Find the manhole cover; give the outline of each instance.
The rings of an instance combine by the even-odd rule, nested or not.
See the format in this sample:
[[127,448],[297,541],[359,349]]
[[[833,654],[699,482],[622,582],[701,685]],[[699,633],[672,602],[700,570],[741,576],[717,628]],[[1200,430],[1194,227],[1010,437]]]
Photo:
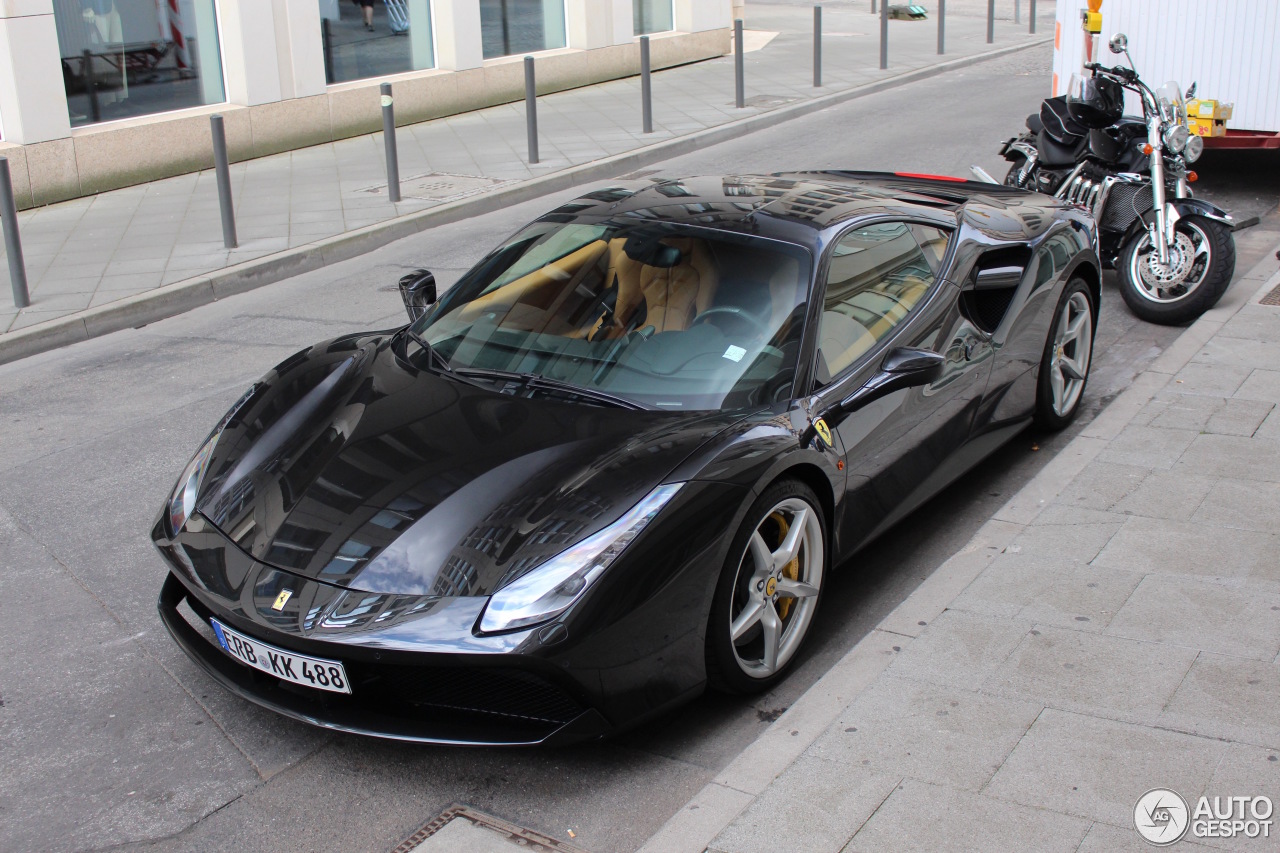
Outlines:
[[757,95],[749,97],[744,100],[744,105],[748,107],[756,107],[763,108],[779,106],[799,100],[799,97],[790,97],[770,95]]
[[586,851],[533,830],[522,827],[456,803],[426,823],[394,849],[391,853],[444,853],[448,851],[466,850],[478,853],[513,853],[517,850],[534,851],[541,853],[586,853]]
[[[513,181],[478,176],[449,174],[444,173],[431,173],[407,177],[401,180],[401,195],[404,197],[443,202],[455,200],[481,193],[512,182]],[[385,195],[388,187],[383,184],[366,188],[360,191],[372,194]]]

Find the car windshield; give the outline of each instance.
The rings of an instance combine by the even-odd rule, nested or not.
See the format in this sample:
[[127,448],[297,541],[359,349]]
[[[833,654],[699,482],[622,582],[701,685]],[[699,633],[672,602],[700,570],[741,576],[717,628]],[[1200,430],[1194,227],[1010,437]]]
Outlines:
[[808,292],[810,254],[794,244],[700,228],[644,223],[566,223],[542,221],[529,226],[484,259],[410,329],[428,343],[448,368],[469,379],[486,381],[509,393],[548,393],[548,379],[564,394],[566,385],[658,409],[699,410],[743,407],[790,397]]

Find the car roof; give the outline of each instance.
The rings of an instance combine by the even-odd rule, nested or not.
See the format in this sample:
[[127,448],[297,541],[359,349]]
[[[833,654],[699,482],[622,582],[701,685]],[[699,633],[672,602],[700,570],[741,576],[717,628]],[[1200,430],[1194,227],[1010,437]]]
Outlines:
[[822,243],[824,233],[850,220],[870,215],[887,214],[954,224],[967,207],[993,205],[1004,209],[1013,194],[1021,204],[1038,197],[1023,190],[953,178],[902,173],[818,171],[754,175],[702,176],[623,181],[582,195],[542,218],[546,221],[634,224],[648,222],[693,226],[783,240],[813,248]]

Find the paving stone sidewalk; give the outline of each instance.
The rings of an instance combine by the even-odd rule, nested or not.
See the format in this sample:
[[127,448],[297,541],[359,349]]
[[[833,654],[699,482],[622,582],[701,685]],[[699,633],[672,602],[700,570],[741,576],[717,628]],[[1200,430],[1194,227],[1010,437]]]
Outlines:
[[[773,853],[778,839],[811,853],[926,851],[1138,851],[1151,849],[1134,828],[1134,804],[1150,788],[1172,788],[1194,808],[1198,796],[1280,796],[1280,306],[1260,304],[1266,293],[1280,290],[1274,252],[1236,282],[1221,304],[1194,325],[940,569],[644,847],[645,852]],[[1277,850],[1275,824],[1270,839],[1184,839],[1186,849]]]
[[[934,23],[890,22],[891,63],[889,71],[878,70],[878,24],[863,4],[829,3],[825,10],[824,88],[814,89],[811,76],[812,14],[810,6],[751,4],[747,9],[748,47],[765,46],[746,54],[747,108],[734,109],[731,56],[667,70],[654,74],[655,134],[641,134],[638,77],[540,97],[541,164],[526,164],[524,106],[511,104],[400,128],[397,134],[404,200],[394,205],[386,198],[383,142],[377,133],[231,165],[240,248],[224,249],[213,172],[185,175],[19,213],[32,305],[19,312],[10,301],[7,263],[0,248],[0,337],[175,284],[444,204],[469,192],[480,193],[680,137],[821,95],[842,91],[936,64]],[[986,53],[985,21],[961,3],[960,13],[948,12],[947,60]],[[1025,23],[998,20],[994,48],[1032,42]],[[1041,37],[1052,30],[1053,3],[1044,2],[1039,16]],[[438,174],[467,176],[442,188]],[[874,128],[852,128],[874,142]]]

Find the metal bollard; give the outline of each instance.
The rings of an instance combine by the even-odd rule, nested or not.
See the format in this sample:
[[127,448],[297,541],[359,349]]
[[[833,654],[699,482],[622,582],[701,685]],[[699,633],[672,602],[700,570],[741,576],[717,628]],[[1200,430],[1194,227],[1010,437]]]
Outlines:
[[1014,0],[1014,24],[1020,24],[1021,22],[1020,18],[1021,0]]
[[995,6],[995,0],[988,0],[987,32],[986,41],[989,45],[994,42],[994,28]]
[[398,164],[398,156],[393,104],[392,87],[390,83],[381,83],[380,88],[380,100],[382,113],[388,194],[389,200],[394,203],[401,201],[401,191]]
[[744,53],[743,36],[743,19],[735,19],[734,25],[735,41],[735,106],[740,109],[745,107]]
[[336,77],[333,58],[331,32],[330,22],[328,18],[321,18],[323,62],[324,66],[326,83],[329,84],[336,82]]
[[1036,0],[1030,0],[1029,7],[1029,31],[1032,35],[1036,33]]
[[238,245],[236,230],[223,116],[219,114],[215,114],[210,117],[215,170],[225,248],[234,250]]
[[7,157],[0,156],[0,223],[2,227],[10,274],[14,305],[20,309],[30,305],[30,301],[25,266],[17,220],[16,206],[12,188],[10,168]]
[[642,118],[643,134],[653,133],[653,122],[651,76],[651,63],[649,37],[645,35],[640,37],[641,81],[642,111]]
[[887,2],[882,2],[880,9],[880,69],[885,71],[888,67],[888,6]]
[[535,60],[533,56],[526,56],[524,60],[525,80],[525,96],[527,131],[528,160],[531,165],[539,163],[536,93]]
[[937,54],[942,56],[945,52],[945,0],[938,0],[938,25],[937,48]]
[[877,12],[877,5],[876,0],[871,0],[871,13],[874,14]]
[[97,93],[96,79],[92,61],[93,55],[89,49],[85,49],[82,54],[82,82],[88,97],[92,121],[96,123],[101,121],[101,113]]
[[814,60],[814,87],[822,87],[822,5],[814,5],[814,36],[813,40]]

